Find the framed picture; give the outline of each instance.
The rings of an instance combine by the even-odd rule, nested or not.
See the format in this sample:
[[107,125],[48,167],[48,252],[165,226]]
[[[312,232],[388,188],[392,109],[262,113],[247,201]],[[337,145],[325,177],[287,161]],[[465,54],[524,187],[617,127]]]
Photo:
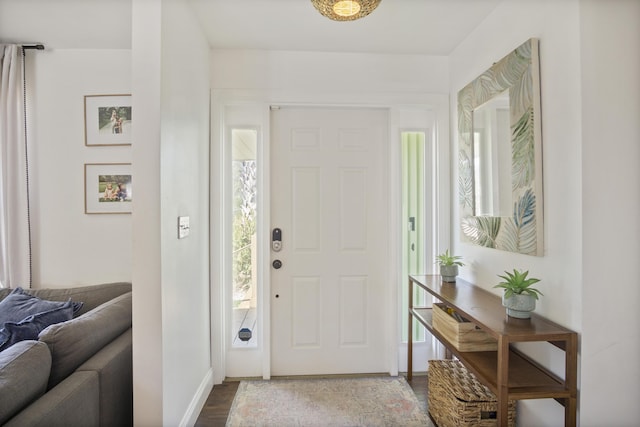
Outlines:
[[85,203],[85,214],[116,214],[131,213],[132,197],[133,197],[131,163],[89,163],[84,165]]
[[110,146],[131,145],[132,119],[131,95],[125,94],[121,95],[84,95],[84,102],[85,126],[85,146]]

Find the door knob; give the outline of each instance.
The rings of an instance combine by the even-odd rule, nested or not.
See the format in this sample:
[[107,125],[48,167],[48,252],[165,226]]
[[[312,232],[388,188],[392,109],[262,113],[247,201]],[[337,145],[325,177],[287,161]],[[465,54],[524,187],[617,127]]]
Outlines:
[[273,269],[280,269],[282,266],[282,262],[279,260],[277,259],[272,262]]

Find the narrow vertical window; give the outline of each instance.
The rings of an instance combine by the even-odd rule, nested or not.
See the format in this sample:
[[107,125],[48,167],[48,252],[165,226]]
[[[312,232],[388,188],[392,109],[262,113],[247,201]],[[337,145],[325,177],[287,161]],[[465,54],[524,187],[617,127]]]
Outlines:
[[[426,260],[427,236],[425,199],[430,196],[426,193],[425,148],[426,132],[401,132],[402,154],[402,184],[403,246],[402,263],[403,269],[402,276],[405,281],[402,285],[403,292],[401,305],[402,309],[402,319],[406,319],[408,312],[408,287],[406,282],[408,275],[415,275],[426,274],[427,269],[425,265]],[[424,341],[424,336],[423,328],[414,328],[414,341]],[[414,297],[414,305],[420,305],[424,304],[424,295],[416,290]],[[402,340],[407,342],[407,323],[403,322]]]
[[257,325],[257,250],[256,235],[257,213],[257,131],[253,129],[231,129],[232,155],[232,184],[233,188],[232,219],[232,262],[233,320],[232,325],[233,347],[257,347],[256,333]]

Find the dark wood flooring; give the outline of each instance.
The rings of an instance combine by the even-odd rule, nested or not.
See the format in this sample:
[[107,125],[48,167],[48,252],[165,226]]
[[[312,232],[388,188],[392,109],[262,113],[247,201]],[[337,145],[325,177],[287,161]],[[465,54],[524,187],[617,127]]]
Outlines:
[[[195,427],[224,427],[240,380],[228,380],[219,385],[215,385],[206,402],[204,407],[195,423]],[[412,381],[408,381],[414,392],[418,400],[426,405],[427,399],[427,379],[426,375],[418,375],[414,374]]]

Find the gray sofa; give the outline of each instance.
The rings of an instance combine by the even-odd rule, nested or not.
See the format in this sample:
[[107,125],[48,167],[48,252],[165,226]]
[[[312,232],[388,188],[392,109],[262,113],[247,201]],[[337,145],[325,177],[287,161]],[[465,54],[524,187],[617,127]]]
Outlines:
[[[0,352],[0,425],[11,426],[83,426],[129,426],[133,424],[132,347],[132,326],[131,283],[111,283],[92,286],[62,289],[24,290],[30,294],[45,300],[83,302],[83,306],[71,320],[49,326],[40,332],[37,340],[21,341]],[[10,290],[0,288],[0,302],[8,295]]]

